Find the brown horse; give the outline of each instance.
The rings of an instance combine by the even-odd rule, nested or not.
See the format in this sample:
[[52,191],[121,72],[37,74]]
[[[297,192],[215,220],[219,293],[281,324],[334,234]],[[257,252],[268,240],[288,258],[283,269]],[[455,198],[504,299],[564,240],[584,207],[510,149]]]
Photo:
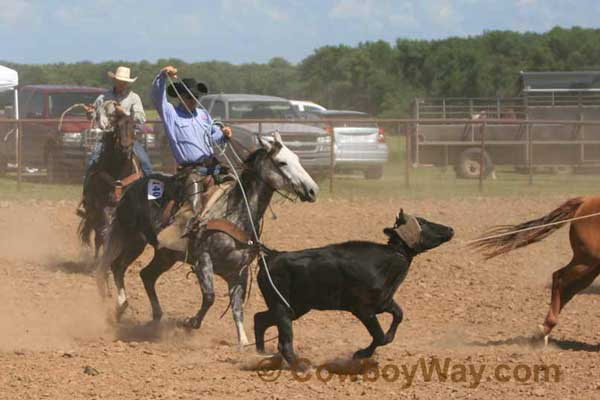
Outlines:
[[114,105],[111,110],[109,107],[103,107],[110,122],[108,129],[104,132],[101,140],[103,145],[98,162],[92,166],[84,183],[82,200],[76,213],[81,219],[78,231],[81,242],[89,247],[92,230],[95,235],[95,258],[97,258],[100,250],[104,243],[104,237],[117,203],[121,196],[122,191],[129,185],[142,177],[140,163],[133,151],[133,146],[135,139],[132,120],[126,116],[116,117],[114,111]]
[[516,225],[495,227],[471,246],[487,252],[483,255],[488,259],[544,239],[571,220],[569,235],[573,255],[571,261],[567,265],[553,273],[550,309],[541,328],[546,344],[550,333],[558,322],[558,316],[563,307],[578,293],[590,285],[600,272],[600,196],[571,198],[559,207],[543,217]]

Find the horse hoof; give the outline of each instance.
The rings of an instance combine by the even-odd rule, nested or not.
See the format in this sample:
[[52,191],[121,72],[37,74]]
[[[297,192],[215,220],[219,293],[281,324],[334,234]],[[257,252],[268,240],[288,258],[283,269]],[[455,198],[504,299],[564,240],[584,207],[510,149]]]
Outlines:
[[117,322],[119,322],[121,319],[124,313],[128,307],[128,302],[127,300],[122,304],[117,306],[116,311],[115,317]]
[[181,321],[178,321],[177,326],[183,328],[187,330],[194,329],[199,329],[201,325],[201,323],[195,318],[187,318]]
[[363,349],[358,351],[353,354],[353,359],[365,359],[370,357],[373,353],[368,349]]
[[543,336],[544,343],[544,347],[547,347],[549,342],[549,331],[547,334],[545,327],[542,325],[538,325],[538,329],[540,330],[541,336]]

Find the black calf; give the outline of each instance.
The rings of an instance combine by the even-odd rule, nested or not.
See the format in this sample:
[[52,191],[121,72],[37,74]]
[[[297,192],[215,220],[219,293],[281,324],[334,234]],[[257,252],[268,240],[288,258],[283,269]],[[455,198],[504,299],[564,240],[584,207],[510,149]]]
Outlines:
[[[438,246],[452,238],[453,234],[452,228],[430,222],[422,218],[406,215],[401,210],[394,227],[384,229],[384,233],[389,237],[388,245],[354,241],[326,246],[321,248],[290,252],[280,252],[268,250],[266,260],[272,281],[293,309],[288,308],[274,290],[262,262],[257,280],[268,307],[267,311],[257,313],[254,317],[255,336],[257,351],[264,352],[264,335],[267,328],[274,325],[278,327],[279,341],[278,349],[290,365],[294,365],[297,359],[294,352],[292,322],[312,309],[349,311],[363,323],[373,338],[372,342],[368,347],[356,352],[354,358],[369,358],[377,347],[393,342],[397,328],[403,317],[402,308],[393,300],[393,295],[407,274],[412,259],[415,255]],[[384,333],[377,319],[376,315],[385,312],[392,314],[393,320],[388,331]]]

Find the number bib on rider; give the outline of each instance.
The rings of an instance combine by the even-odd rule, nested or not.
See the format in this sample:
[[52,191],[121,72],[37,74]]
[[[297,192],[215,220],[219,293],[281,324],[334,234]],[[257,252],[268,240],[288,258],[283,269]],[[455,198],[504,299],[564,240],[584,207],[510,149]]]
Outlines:
[[164,191],[164,184],[162,181],[154,179],[149,179],[148,184],[147,193],[148,191],[148,199],[150,200],[154,200],[162,198]]

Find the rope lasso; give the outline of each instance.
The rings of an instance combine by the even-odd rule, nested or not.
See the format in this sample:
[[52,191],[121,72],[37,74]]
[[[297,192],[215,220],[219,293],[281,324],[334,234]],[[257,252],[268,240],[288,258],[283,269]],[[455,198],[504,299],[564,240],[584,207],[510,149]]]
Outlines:
[[564,220],[547,223],[542,225],[529,227],[514,231],[507,232],[499,234],[471,240],[467,241],[466,244],[470,244],[475,243],[486,240],[498,238],[515,234],[527,231],[539,229],[551,226],[559,225],[578,220],[585,219],[600,215],[600,211],[595,213],[583,216],[575,217]]
[[[213,142],[212,144],[222,151],[221,153],[231,168],[235,178],[240,187],[243,198],[245,204],[255,240],[255,244],[260,247],[260,239],[256,230],[256,229],[249,204],[244,188],[238,173],[233,164],[220,145],[212,140],[212,136],[209,134],[209,140]],[[275,292],[289,309],[293,310],[291,306],[277,288],[272,279],[263,253],[259,249],[259,254],[263,263],[269,281]],[[177,96],[180,101],[191,115],[194,115],[183,99],[173,82],[169,74],[166,72],[166,77],[173,88]],[[181,85],[185,88],[188,94],[204,111],[208,112],[182,80]],[[214,126],[214,120],[210,127]]]

